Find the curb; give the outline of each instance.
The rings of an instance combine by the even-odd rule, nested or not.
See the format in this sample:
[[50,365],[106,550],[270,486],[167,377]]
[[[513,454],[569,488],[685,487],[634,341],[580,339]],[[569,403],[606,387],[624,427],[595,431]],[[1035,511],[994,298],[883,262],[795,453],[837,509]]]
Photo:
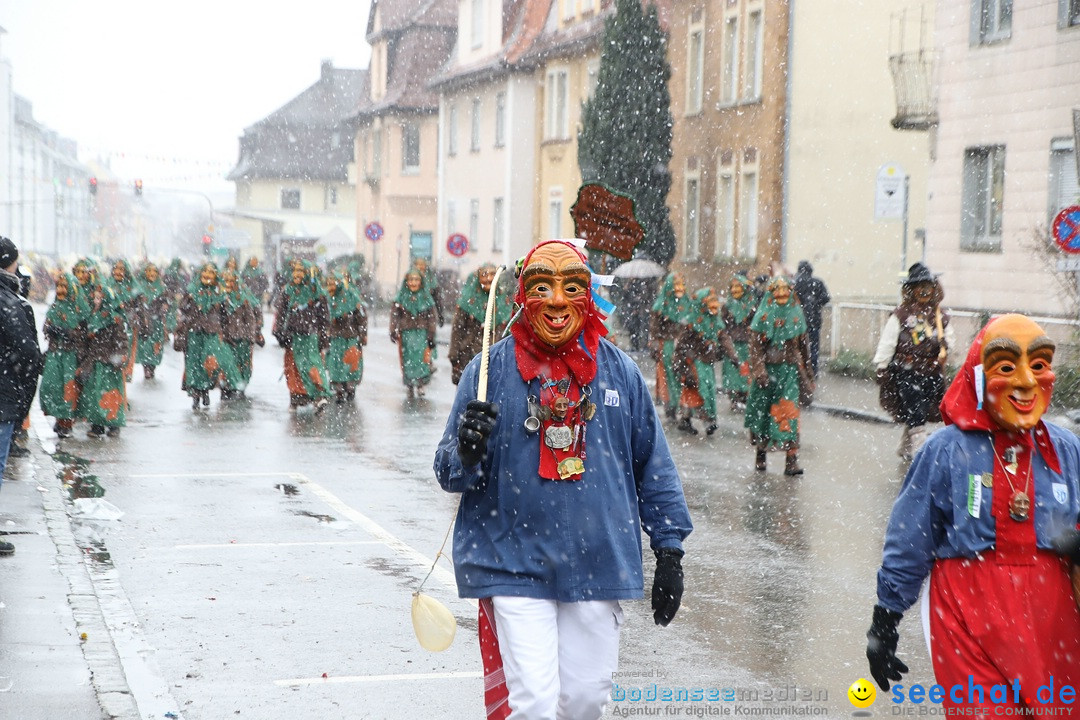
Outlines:
[[76,543],[65,495],[67,491],[56,473],[53,459],[42,443],[42,427],[49,427],[45,417],[35,406],[31,422],[34,438],[32,449],[38,483],[48,491],[41,493],[47,530],[56,548],[57,567],[68,583],[69,591],[67,599],[79,634],[86,637],[81,647],[103,717],[112,720],[140,720],[140,714],[125,675],[121,661],[85,563],[83,551]]

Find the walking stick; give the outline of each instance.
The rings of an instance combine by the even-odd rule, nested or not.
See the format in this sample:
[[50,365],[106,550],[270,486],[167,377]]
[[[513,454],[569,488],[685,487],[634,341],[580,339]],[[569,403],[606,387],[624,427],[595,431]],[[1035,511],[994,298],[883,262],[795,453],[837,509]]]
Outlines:
[[[444,549],[454,525],[461,499],[460,495],[443,541],[427,574],[413,594],[411,613],[414,631],[418,641],[424,649],[434,652],[444,651],[452,644],[456,631],[456,620],[448,608],[441,602],[422,592],[423,587],[433,572],[438,561],[444,554]],[[489,360],[498,284],[504,267],[498,266],[491,284],[486,309],[482,341],[481,359],[478,378],[477,400],[486,401],[487,393]]]

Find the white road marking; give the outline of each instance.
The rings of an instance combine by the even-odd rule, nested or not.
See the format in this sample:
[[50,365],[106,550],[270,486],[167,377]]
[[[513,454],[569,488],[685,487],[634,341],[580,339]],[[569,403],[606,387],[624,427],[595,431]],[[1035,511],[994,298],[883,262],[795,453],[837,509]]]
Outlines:
[[274,684],[280,686],[293,686],[323,684],[408,681],[446,679],[475,679],[483,677],[483,672],[464,672],[428,673],[349,676],[339,676],[312,678],[302,678],[279,680],[275,680]]

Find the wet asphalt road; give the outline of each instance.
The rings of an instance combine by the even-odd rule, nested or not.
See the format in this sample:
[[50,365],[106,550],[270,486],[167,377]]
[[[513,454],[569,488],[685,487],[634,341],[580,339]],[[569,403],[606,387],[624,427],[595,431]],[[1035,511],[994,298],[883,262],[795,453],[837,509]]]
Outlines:
[[[180,387],[181,356],[169,350],[155,380],[144,381],[139,368],[129,390],[129,425],[117,439],[89,440],[78,425],[75,438],[59,441],[46,431],[42,440],[76,495],[101,497],[124,513],[120,520],[83,520],[74,524],[142,718],[219,718],[480,718],[483,704],[474,602],[457,599],[449,561],[443,559],[424,589],[449,606],[459,620],[458,636],[450,650],[434,655],[418,647],[409,620],[410,595],[429,568],[454,512],[456,498],[441,491],[431,473],[432,456],[454,393],[445,359],[425,399],[407,400],[384,318],[377,318],[365,356],[365,376],[354,405],[289,413],[279,347],[256,350],[254,376],[247,399],[221,404],[215,391],[210,408],[193,412]],[[867,672],[864,653],[884,526],[904,470],[893,453],[899,430],[810,411],[803,415],[802,478],[784,477],[782,455],[770,455],[768,473],[755,473],[740,419],[722,404],[720,430],[712,438],[669,432],[696,528],[686,545],[686,594],[677,620],[668,628],[655,627],[646,601],[626,603],[619,687],[730,688],[760,707],[767,691],[812,692],[816,700],[796,703],[846,715],[852,711],[845,690]],[[912,668],[910,682],[933,681],[915,609],[901,624],[900,654]],[[652,705],[682,718],[716,711],[717,703],[683,701]],[[624,716],[643,702],[613,702],[608,716]]]

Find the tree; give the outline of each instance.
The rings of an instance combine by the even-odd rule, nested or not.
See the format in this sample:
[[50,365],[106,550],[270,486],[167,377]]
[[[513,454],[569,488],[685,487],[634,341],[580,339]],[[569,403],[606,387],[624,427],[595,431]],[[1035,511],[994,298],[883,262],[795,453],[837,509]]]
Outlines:
[[616,11],[605,23],[597,85],[593,96],[584,104],[582,128],[578,138],[578,158],[584,183],[597,182],[634,199],[636,217],[647,233],[636,252],[666,266],[675,255],[675,237],[666,202],[671,180],[669,168],[673,122],[668,84],[671,72],[666,57],[666,37],[661,28],[655,7],[642,8],[641,0],[616,0]]

